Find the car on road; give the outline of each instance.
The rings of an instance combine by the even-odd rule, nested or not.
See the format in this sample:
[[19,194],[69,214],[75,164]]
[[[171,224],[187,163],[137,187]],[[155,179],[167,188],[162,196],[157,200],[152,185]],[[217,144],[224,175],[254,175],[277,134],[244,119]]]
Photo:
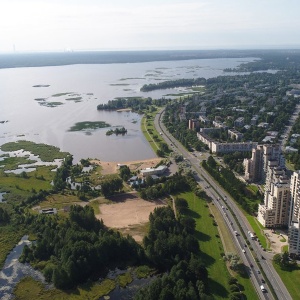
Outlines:
[[264,283],[265,283],[265,281],[262,277],[261,282]]
[[245,249],[242,249],[242,252],[245,253],[246,253]]
[[266,292],[266,290],[264,286],[262,284],[260,287],[262,292]]
[[260,274],[260,270],[257,270],[257,273]]

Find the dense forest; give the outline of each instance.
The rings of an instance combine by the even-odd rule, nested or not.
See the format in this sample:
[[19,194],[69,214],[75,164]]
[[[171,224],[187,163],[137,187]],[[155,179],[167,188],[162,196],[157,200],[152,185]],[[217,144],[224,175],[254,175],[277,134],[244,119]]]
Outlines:
[[183,219],[176,220],[174,214],[170,207],[165,208],[158,208],[149,216],[150,224],[149,233],[144,239],[144,246],[147,257],[153,262],[156,267],[162,271],[170,271],[162,276],[153,281],[150,285],[139,292],[134,299],[202,299],[209,296],[206,295],[208,288],[208,273],[201,260],[200,250],[197,240],[192,236],[195,226],[190,233],[191,228],[186,227],[186,222],[182,221]]
[[105,227],[103,223],[95,218],[92,207],[71,206],[69,218],[61,218],[56,215],[51,216],[45,215],[28,215],[25,221],[31,229],[38,237],[36,243],[31,247],[25,246],[20,261],[36,264],[41,261],[47,262],[42,266],[42,271],[47,281],[54,283],[55,287],[64,289],[73,287],[80,283],[84,282],[89,278],[95,278],[106,273],[109,268],[113,268],[117,266],[126,266],[138,264],[144,261],[144,251],[130,236],[124,237],[119,233]]
[[[69,218],[62,218],[56,215],[27,215],[25,221],[27,225],[37,236],[37,241],[31,247],[25,246],[20,258],[20,262],[30,262],[42,271],[47,281],[53,282],[56,287],[62,289],[69,289],[85,281],[89,278],[93,280],[105,275],[111,269],[117,266],[124,268],[146,264],[157,269],[159,273],[170,272],[170,277],[164,275],[147,288],[154,291],[163,295],[170,286],[161,286],[159,282],[169,280],[173,290],[184,294],[186,289],[198,296],[194,299],[199,299],[200,295],[204,295],[208,291],[207,271],[202,264],[198,242],[193,235],[195,228],[195,223],[188,222],[183,218],[176,219],[174,213],[170,207],[156,208],[149,218],[149,232],[144,239],[142,247],[133,240],[130,236],[124,237],[119,233],[105,227],[103,223],[95,218],[92,207],[71,206]],[[177,278],[181,280],[182,284],[176,285]],[[159,299],[151,297],[146,299]],[[146,292],[141,290],[141,295]]]

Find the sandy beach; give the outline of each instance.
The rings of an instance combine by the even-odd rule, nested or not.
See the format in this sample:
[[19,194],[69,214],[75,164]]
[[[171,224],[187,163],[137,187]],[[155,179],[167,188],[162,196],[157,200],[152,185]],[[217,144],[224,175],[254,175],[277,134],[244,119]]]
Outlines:
[[154,159],[140,160],[135,161],[115,162],[107,162],[99,160],[90,160],[91,163],[99,165],[102,167],[102,175],[105,175],[117,173],[118,169],[120,165],[127,165],[130,169],[132,171],[137,171],[145,168],[154,167],[163,159],[159,158],[152,158]]

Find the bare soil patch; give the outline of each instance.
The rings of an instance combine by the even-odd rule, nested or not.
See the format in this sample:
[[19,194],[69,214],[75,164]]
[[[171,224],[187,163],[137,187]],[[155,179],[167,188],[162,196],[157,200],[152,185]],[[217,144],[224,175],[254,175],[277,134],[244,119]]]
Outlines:
[[160,200],[152,201],[147,201],[140,198],[136,192],[114,196],[109,199],[114,202],[110,204],[100,204],[100,214],[97,214],[96,217],[103,220],[104,224],[109,227],[119,229],[123,233],[132,235],[136,241],[141,242],[147,230],[147,226],[145,226],[148,222],[150,213],[153,212],[156,207],[161,207],[166,205],[165,201]]
[[270,243],[272,252],[277,253],[281,253],[282,251],[282,247],[286,245],[288,245],[288,237],[286,232],[278,229],[274,233],[272,230],[268,229],[264,229],[263,231]]
[[135,161],[117,162],[106,162],[98,160],[91,160],[90,162],[101,166],[102,168],[101,174],[104,175],[114,174],[118,172],[118,165],[127,165],[130,169],[132,171],[137,171],[145,168],[154,167],[161,161],[161,158],[152,158],[154,159],[140,160]]

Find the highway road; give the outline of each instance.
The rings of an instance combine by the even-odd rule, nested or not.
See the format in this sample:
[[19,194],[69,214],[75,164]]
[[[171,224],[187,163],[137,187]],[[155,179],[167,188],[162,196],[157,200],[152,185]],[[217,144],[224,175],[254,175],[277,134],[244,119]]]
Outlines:
[[[218,184],[200,165],[201,161],[208,158],[209,154],[196,152],[192,153],[188,152],[166,129],[162,122],[162,117],[164,109],[155,116],[154,124],[158,132],[161,132],[165,141],[174,152],[182,155],[194,171],[195,177],[198,183],[212,199],[214,204],[218,207],[222,214],[230,232],[232,233],[233,239],[239,251],[239,255],[246,267],[248,273],[260,299],[271,299],[290,300],[292,299],[285,286],[272,265],[272,255],[264,251],[257,241],[251,239],[248,232],[252,230],[250,225],[229,194],[221,188]],[[250,241],[253,251],[250,251],[250,247],[244,245],[247,245],[245,238]],[[277,297],[274,297],[270,290],[271,284]],[[262,293],[260,286],[264,285],[266,292]],[[258,265],[257,260],[261,266]]]

